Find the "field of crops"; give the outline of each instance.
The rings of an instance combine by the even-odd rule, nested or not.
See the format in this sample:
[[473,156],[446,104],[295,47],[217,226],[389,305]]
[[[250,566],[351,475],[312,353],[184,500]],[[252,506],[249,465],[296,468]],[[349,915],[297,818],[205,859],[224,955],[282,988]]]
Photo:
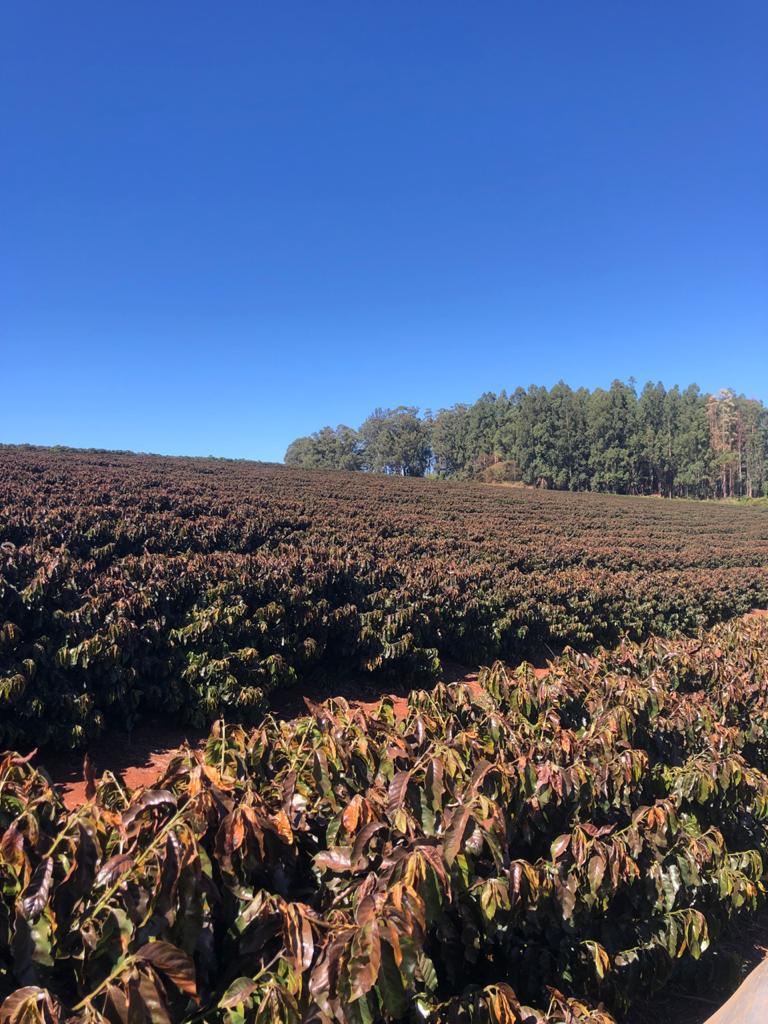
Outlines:
[[131,794],[109,776],[89,780],[88,802],[68,813],[44,776],[26,758],[9,754],[0,765],[0,1017],[3,1024],[68,1021],[79,1024],[165,1024],[186,1021],[274,1024],[426,1021],[430,1024],[576,1024],[621,1021],[634,1000],[671,979],[695,991],[723,984],[734,969],[722,952],[721,936],[754,913],[763,897],[768,829],[768,617],[749,617],[716,627],[698,639],[624,644],[593,659],[567,652],[541,677],[525,664],[511,674],[498,664],[477,682],[413,692],[402,715],[386,697],[372,714],[337,699],[290,723],[269,718],[251,732],[218,723],[203,754],[182,748],[155,787]]
[[633,638],[700,628],[768,602],[768,508],[520,490],[336,473],[316,473],[251,463],[0,447],[0,747],[81,746],[115,722],[124,727],[157,717],[198,726],[217,719],[256,723],[275,688],[343,677],[421,682],[439,678],[442,658],[473,666],[501,657],[509,663],[569,645],[612,644],[624,633]]

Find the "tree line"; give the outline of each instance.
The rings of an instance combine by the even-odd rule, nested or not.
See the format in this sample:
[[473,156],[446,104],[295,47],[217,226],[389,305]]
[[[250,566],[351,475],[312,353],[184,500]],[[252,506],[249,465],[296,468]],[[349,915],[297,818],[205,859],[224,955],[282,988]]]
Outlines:
[[715,394],[703,393],[695,383],[684,389],[649,382],[638,392],[634,381],[614,381],[609,389],[573,389],[561,381],[549,389],[535,385],[497,394],[488,391],[472,404],[458,404],[435,413],[408,406],[375,410],[357,430],[347,426],[325,427],[310,436],[295,439],[286,450],[285,464],[306,468],[341,469],[403,475],[510,482],[557,489],[703,498],[757,497],[768,493],[768,410],[761,402],[725,389]]

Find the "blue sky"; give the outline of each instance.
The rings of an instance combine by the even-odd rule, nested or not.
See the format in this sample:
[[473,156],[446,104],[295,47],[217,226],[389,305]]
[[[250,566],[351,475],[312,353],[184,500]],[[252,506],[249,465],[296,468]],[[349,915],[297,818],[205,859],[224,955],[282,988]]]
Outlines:
[[24,0],[0,11],[0,344],[5,368],[0,440],[281,459],[289,440],[331,422],[356,425],[377,405],[441,406],[529,383],[605,386],[615,377],[727,386],[768,401],[768,5],[763,1],[439,2],[157,2],[109,3]]

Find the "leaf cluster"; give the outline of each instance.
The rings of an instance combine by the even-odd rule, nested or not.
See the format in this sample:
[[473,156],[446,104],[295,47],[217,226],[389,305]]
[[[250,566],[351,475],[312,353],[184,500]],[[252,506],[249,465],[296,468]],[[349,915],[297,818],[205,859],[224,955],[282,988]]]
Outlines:
[[403,1021],[553,1024],[611,1024],[640,995],[669,980],[696,986],[720,972],[719,939],[763,903],[768,844],[768,621],[746,617],[691,640],[629,642],[591,658],[569,650],[541,677],[525,664],[511,675],[498,663],[474,685],[460,684],[411,693],[404,718],[386,698],[372,713],[339,700],[311,707],[309,715],[288,723],[269,717],[255,729],[215,724],[204,752],[181,748],[154,788],[129,793],[112,776],[89,780],[89,800],[69,813],[31,759],[8,753],[0,765],[0,987],[2,1024],[187,1022],[360,1024]]

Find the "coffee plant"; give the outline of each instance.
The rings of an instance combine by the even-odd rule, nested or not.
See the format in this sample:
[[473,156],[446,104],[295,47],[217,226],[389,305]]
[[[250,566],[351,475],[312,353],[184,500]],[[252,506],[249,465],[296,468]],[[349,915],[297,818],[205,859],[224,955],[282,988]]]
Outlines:
[[764,901],[768,839],[768,617],[747,616],[688,639],[628,641],[590,657],[567,649],[542,676],[525,663],[512,672],[498,662],[472,683],[411,692],[405,713],[387,697],[372,712],[339,699],[309,707],[309,715],[289,722],[268,716],[252,730],[218,721],[203,752],[182,747],[153,787],[130,792],[110,773],[97,780],[86,759],[86,802],[68,813],[34,757],[7,753],[0,764],[0,1024],[169,1024],[204,1021],[225,1024],[363,1024],[426,1021],[430,1024],[606,1024],[621,1020],[636,1000],[668,982],[695,990],[723,974],[722,939],[758,911]]
[[250,463],[0,446],[0,746],[83,746],[107,728],[159,719],[200,726],[218,718],[258,723],[276,689],[343,676],[415,683],[439,679],[442,658],[476,666],[500,658],[508,663],[569,645],[585,650],[620,639],[696,630],[768,602],[768,509],[526,490],[289,469]]

